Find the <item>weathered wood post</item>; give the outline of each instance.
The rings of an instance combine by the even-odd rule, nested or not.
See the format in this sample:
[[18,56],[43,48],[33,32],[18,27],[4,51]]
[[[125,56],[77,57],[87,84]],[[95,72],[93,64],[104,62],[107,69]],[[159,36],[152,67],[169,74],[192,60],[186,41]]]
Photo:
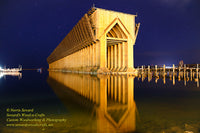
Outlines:
[[186,64],[184,64],[184,84],[186,87]]
[[155,71],[157,74],[157,65],[155,65]]
[[166,67],[164,63],[163,68],[163,76],[165,76],[165,67]]
[[190,78],[192,82],[192,68],[190,68]]
[[150,66],[148,64],[148,73],[150,73]]
[[185,79],[186,69],[186,64],[184,64],[184,77]]
[[197,63],[196,74],[197,80],[198,78],[198,68],[199,70],[198,66],[199,67]]
[[142,75],[144,71],[144,66],[142,64]]

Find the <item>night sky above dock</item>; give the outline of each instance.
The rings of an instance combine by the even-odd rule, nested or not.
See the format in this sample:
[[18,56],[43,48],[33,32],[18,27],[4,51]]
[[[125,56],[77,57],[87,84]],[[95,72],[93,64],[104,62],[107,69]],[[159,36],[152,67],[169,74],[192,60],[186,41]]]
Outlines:
[[0,67],[6,66],[9,67],[15,66],[16,67],[20,64],[25,68],[36,68],[40,67],[47,68],[48,66],[46,59],[84,14],[87,13],[94,3],[96,7],[132,14],[137,14],[136,23],[140,22],[141,26],[138,35],[134,49],[135,66],[142,65],[152,65],[159,64],[157,65],[168,64],[166,65],[177,64],[181,60],[183,60],[185,64],[200,63],[200,0],[120,0],[96,0],[98,1],[90,0],[0,0]]

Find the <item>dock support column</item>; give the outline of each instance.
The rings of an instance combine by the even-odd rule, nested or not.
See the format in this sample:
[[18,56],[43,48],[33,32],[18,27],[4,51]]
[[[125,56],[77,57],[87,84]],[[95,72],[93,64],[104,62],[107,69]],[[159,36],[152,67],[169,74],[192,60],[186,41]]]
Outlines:
[[125,44],[126,43],[122,42],[122,47],[121,52],[122,50],[122,56],[121,60],[122,64],[122,70],[121,68],[122,72],[125,68]]
[[87,61],[87,69],[89,66],[89,46],[86,47],[87,53],[86,51]]
[[91,45],[88,46],[89,54],[88,52],[89,58],[89,67],[91,67]]
[[198,71],[199,67],[197,63],[196,74],[197,80],[198,78]]
[[128,40],[127,44],[128,42],[127,47],[128,54],[126,58],[127,58],[127,65],[128,69],[127,72],[133,72],[134,71],[133,62],[133,58],[134,60],[133,55],[133,43],[129,37]]
[[107,57],[108,61],[107,60],[108,63],[108,69],[110,69],[111,65],[111,48],[112,47],[108,46],[108,52],[107,50],[108,56],[107,54],[108,59]]
[[118,70],[122,69],[121,68],[121,50],[122,44],[120,42],[118,45]]
[[96,72],[99,73],[108,73],[109,71],[107,68],[107,44],[106,35],[104,35],[100,38],[99,42],[100,40],[100,51],[99,49],[100,53],[100,67],[98,71]]
[[83,53],[83,49],[79,50],[81,51],[81,56],[80,54],[81,58],[80,56],[81,60],[81,70],[82,72],[83,64],[83,58],[84,60]]
[[91,44],[90,47],[90,67],[93,68],[93,44]]
[[117,68],[117,45],[114,45],[114,72]]
[[93,67],[96,67],[96,45],[97,44],[93,43]]
[[114,67],[114,46],[112,44],[111,49],[111,71]]
[[163,66],[163,73],[165,76],[165,63]]
[[100,42],[96,42],[96,65],[99,69],[100,65]]
[[121,102],[121,97],[122,93],[121,89],[122,91],[121,84],[121,76],[118,76],[118,102]]

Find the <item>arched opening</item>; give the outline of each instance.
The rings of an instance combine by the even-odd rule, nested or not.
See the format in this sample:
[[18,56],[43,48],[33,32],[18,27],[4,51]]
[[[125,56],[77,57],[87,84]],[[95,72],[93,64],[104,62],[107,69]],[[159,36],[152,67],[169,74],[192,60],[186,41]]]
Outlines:
[[124,52],[125,47],[124,47],[127,41],[127,36],[122,29],[118,23],[117,23],[107,32],[106,36],[107,40],[107,68],[113,72],[117,72],[121,70],[124,65],[125,59],[125,50]]

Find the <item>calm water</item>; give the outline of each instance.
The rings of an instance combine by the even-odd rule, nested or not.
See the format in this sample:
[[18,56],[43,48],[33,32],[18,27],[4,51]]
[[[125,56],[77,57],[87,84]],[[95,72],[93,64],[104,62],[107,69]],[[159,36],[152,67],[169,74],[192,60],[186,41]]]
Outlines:
[[151,133],[200,133],[200,87],[198,87],[198,80],[187,77],[186,78],[182,77],[166,75],[165,77],[160,76],[159,78],[151,75],[139,75],[138,77],[126,76],[110,76],[100,75],[96,76],[76,74],[50,72],[44,71],[42,74],[35,71],[23,71],[22,76],[0,76],[0,133],[53,133],[57,132],[61,133],[72,132],[128,132]]

